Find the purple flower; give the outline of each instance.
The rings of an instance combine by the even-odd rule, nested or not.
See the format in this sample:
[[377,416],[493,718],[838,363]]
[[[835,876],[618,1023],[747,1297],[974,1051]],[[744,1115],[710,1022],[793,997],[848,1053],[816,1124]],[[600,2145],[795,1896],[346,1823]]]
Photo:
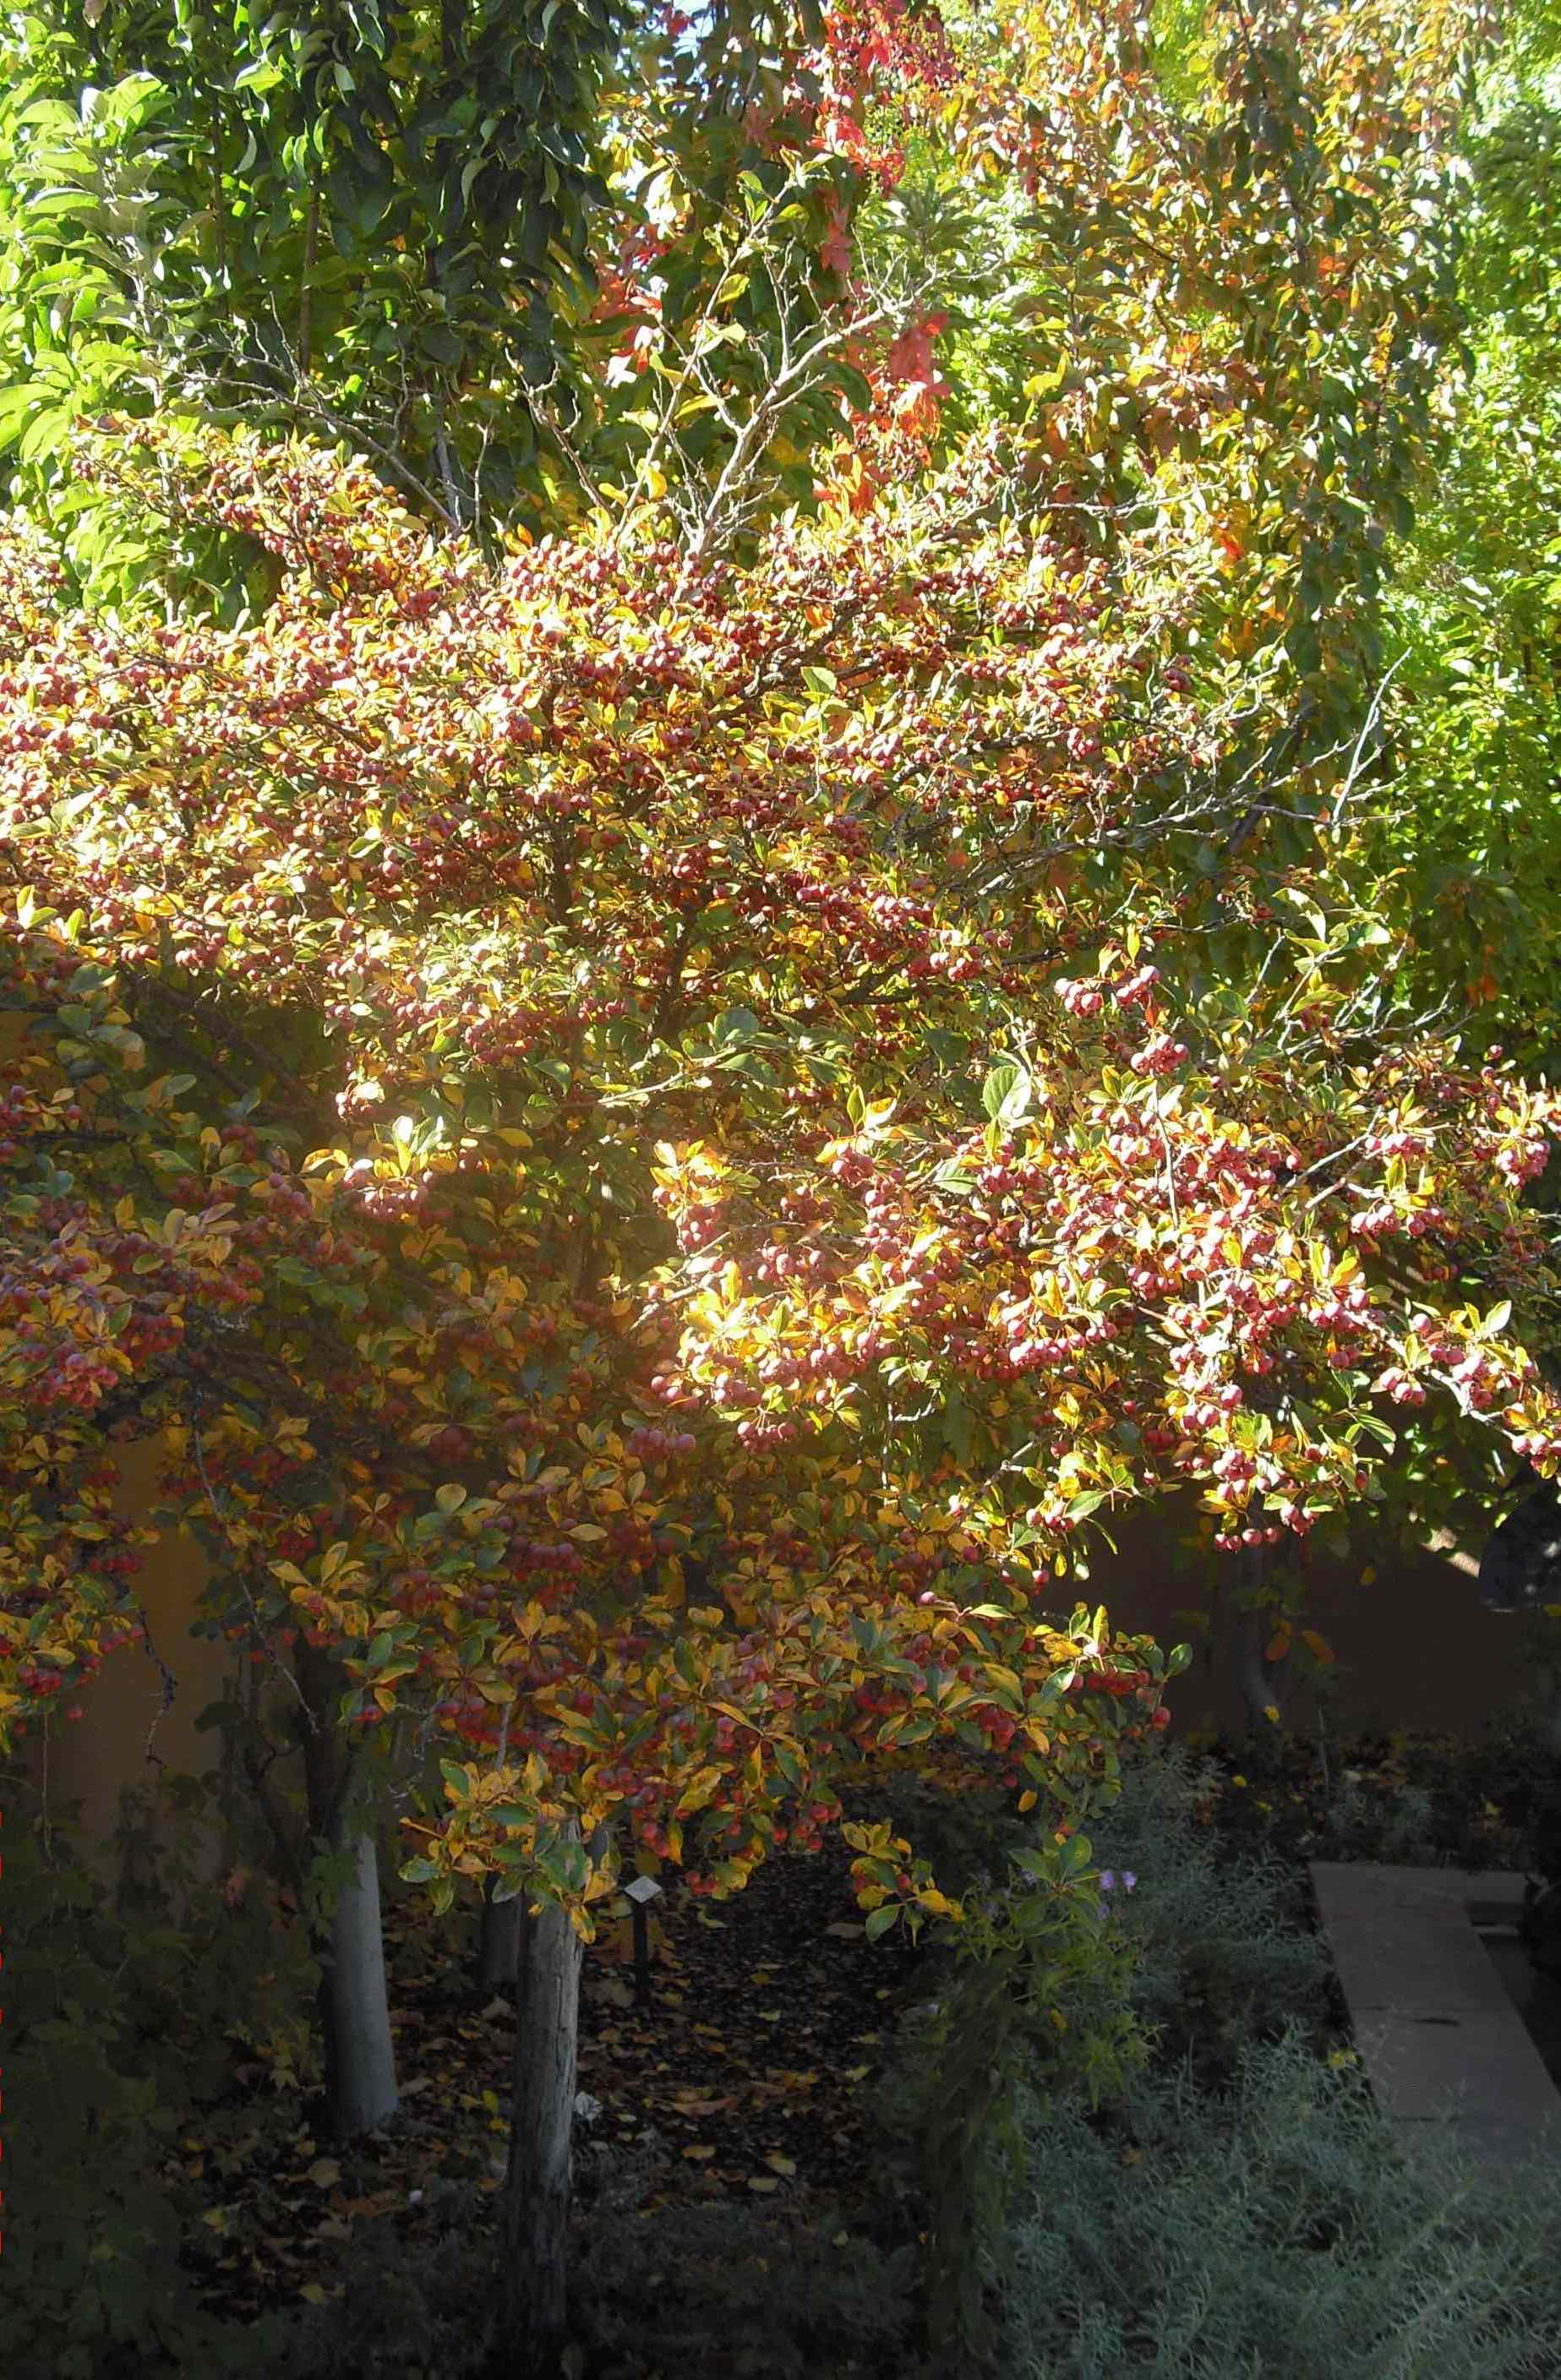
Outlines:
[[[1114,1888],[1117,1880],[1115,1872],[1111,1870],[1102,1872],[1097,1881],[1102,1894],[1108,1892]],[[1137,1880],[1134,1872],[1124,1871],[1121,1877],[1121,1884],[1124,1889],[1131,1892],[1134,1888]],[[1102,1897],[1097,1902],[1097,1914],[1103,1921],[1107,1913],[1107,1901]]]

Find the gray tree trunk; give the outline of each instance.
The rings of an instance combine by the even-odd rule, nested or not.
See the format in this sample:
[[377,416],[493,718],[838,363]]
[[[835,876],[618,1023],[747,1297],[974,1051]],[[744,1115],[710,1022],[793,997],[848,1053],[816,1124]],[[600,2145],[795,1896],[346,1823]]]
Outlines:
[[1542,1651],[1536,1664],[1536,1690],[1535,1704],[1536,1722],[1542,1742],[1553,1755],[1561,1760],[1561,1658]]
[[376,1846],[370,1832],[353,1832],[349,1819],[344,1815],[332,1846],[350,1858],[349,1876],[337,1893],[330,1925],[329,1961],[321,1990],[327,2086],[333,2131],[345,2140],[384,2123],[397,2110],[398,2099],[384,1964]]
[[484,1891],[477,1963],[477,1982],[480,1988],[501,1990],[514,1988],[517,1976],[522,1927],[525,1921],[524,1897],[498,1903],[492,1900],[493,1878],[490,1876]]
[[1269,1706],[1278,1709],[1280,1728],[1286,1718],[1286,1692],[1292,1666],[1289,1653],[1275,1663],[1263,1658],[1276,1624],[1274,1609],[1247,1609],[1240,1607],[1235,1597],[1254,1592],[1272,1582],[1276,1564],[1291,1549],[1257,1548],[1228,1556],[1228,1568],[1221,1572],[1216,1594],[1216,1629],[1230,1678],[1240,1693],[1247,1726],[1259,1739],[1272,1739],[1277,1731],[1274,1721],[1265,1716]]
[[1247,1723],[1253,1733],[1267,1737],[1277,1733],[1275,1722],[1265,1715],[1270,1706],[1277,1709],[1281,1728],[1286,1718],[1286,1692],[1291,1662],[1288,1651],[1277,1663],[1265,1660],[1264,1654],[1276,1624],[1271,1611],[1234,1611],[1228,1621],[1234,1673],[1240,1693]]
[[[551,2380],[566,2340],[568,2225],[572,2174],[571,2140],[575,2093],[579,1992],[583,1946],[562,1909],[546,1902],[521,1919],[515,1988],[515,2031],[509,2161],[501,2214],[500,2313],[504,2346],[517,2380]],[[526,1910],[524,1895],[514,1905]]]
[[324,1913],[310,1919],[314,1950],[322,1969],[318,2005],[322,2037],[330,2127],[336,2137],[345,2140],[388,2120],[398,2103],[384,1965],[377,1857],[371,1814],[362,1809],[353,1790],[355,1763],[342,1742],[336,1718],[342,1672],[327,1652],[299,1641],[295,1652],[295,1670],[303,1697],[297,1726],[304,1759],[309,1836],[345,1870]]

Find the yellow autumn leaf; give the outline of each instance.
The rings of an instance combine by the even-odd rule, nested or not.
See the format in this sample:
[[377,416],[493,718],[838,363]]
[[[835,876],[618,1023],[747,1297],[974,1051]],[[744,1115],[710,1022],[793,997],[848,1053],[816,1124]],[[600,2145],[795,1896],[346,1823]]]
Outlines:
[[719,1767],[711,1765],[698,1769],[690,1779],[680,1795],[676,1807],[679,1815],[689,1815],[706,1806],[711,1800],[720,1787],[725,1772]]

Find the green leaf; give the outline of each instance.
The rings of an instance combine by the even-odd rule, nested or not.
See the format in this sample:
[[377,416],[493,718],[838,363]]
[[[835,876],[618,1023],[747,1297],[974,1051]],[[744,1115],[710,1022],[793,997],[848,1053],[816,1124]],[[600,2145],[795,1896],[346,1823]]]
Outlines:
[[1021,1069],[1013,1063],[1002,1063],[991,1070],[985,1079],[982,1091],[982,1105],[986,1115],[996,1123],[1001,1118],[1007,1101],[1023,1076]]

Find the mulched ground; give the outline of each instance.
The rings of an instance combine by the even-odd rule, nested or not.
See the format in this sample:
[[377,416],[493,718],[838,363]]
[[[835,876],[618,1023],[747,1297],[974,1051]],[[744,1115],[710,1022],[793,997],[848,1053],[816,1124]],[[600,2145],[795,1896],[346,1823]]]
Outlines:
[[[867,1944],[850,1881],[851,1851],[835,1841],[815,1855],[777,1857],[734,1900],[711,1908],[673,1883],[652,1930],[651,2001],[637,2004],[628,1923],[610,1929],[586,1952],[578,2084],[599,2106],[579,2150],[583,2183],[620,2155],[650,2164],[654,2178],[638,2203],[647,2207],[733,2198],[782,2214],[790,2201],[852,2205],[872,2167],[870,2095],[895,2019],[923,1954],[897,1934]],[[389,1907],[384,1926],[403,2112],[386,2131],[342,2150],[307,2120],[281,2130],[262,2101],[244,2123],[242,2103],[216,2113],[211,2136],[183,2144],[183,2171],[218,2184],[219,2204],[194,2252],[213,2308],[230,2318],[332,2293],[320,2255],[362,2218],[395,2216],[410,2242],[437,2232],[442,2208],[458,2189],[496,2193],[503,2165],[514,2017],[504,1996],[473,1988],[475,1924],[440,1923],[408,1900]]]
[[1224,1779],[1216,1816],[1221,1839],[1232,1853],[1266,1849],[1298,1866],[1312,1857],[1349,1857],[1352,1844],[1326,1831],[1326,1815],[1347,1788],[1360,1803],[1359,1856],[1389,1857],[1377,1844],[1383,1827],[1412,1794],[1425,1798],[1424,1840],[1398,1854],[1407,1860],[1448,1861],[1472,1868],[1522,1866],[1529,1854],[1543,1802],[1553,1782],[1531,1749],[1505,1730],[1493,1728],[1475,1737],[1382,1735],[1359,1738],[1321,1751],[1297,1738],[1280,1736],[1271,1747],[1235,1745],[1208,1734],[1189,1734],[1186,1744],[1216,1760]]
[[[868,1945],[852,1893],[849,1850],[836,1839],[817,1855],[778,1857],[733,1901],[711,1907],[672,1885],[655,1932],[652,2001],[636,2004],[626,1925],[587,1953],[578,2082],[600,2107],[582,2141],[579,2179],[587,2191],[617,2168],[643,2174],[635,2203],[647,2209],[737,2201],[782,2225],[804,2219],[814,2205],[865,2206],[874,2184],[873,2088],[922,1956],[897,1933]],[[384,2133],[339,2150],[320,2133],[318,2103],[239,2087],[171,2160],[210,2200],[188,2254],[213,2309],[231,2318],[335,2295],[334,2265],[363,2221],[388,2216],[409,2249],[433,2242],[454,2198],[497,2192],[504,2151],[513,2016],[502,1995],[476,1993],[471,1983],[476,1927],[431,1920],[410,1900],[390,1907],[385,1929],[404,2111]],[[1192,1737],[1218,1765],[1208,1818],[1231,1853],[1268,1847],[1302,1873],[1308,1856],[1351,1856],[1349,1846],[1323,1837],[1325,1808],[1349,1780],[1362,1803],[1361,1856],[1456,1856],[1465,1866],[1525,1866],[1545,1779],[1495,1735],[1469,1743],[1400,1737],[1336,1746],[1324,1765],[1307,1746],[1283,1742],[1269,1754]],[[1386,1855],[1365,1839],[1408,1791],[1427,1796],[1434,1848]]]

